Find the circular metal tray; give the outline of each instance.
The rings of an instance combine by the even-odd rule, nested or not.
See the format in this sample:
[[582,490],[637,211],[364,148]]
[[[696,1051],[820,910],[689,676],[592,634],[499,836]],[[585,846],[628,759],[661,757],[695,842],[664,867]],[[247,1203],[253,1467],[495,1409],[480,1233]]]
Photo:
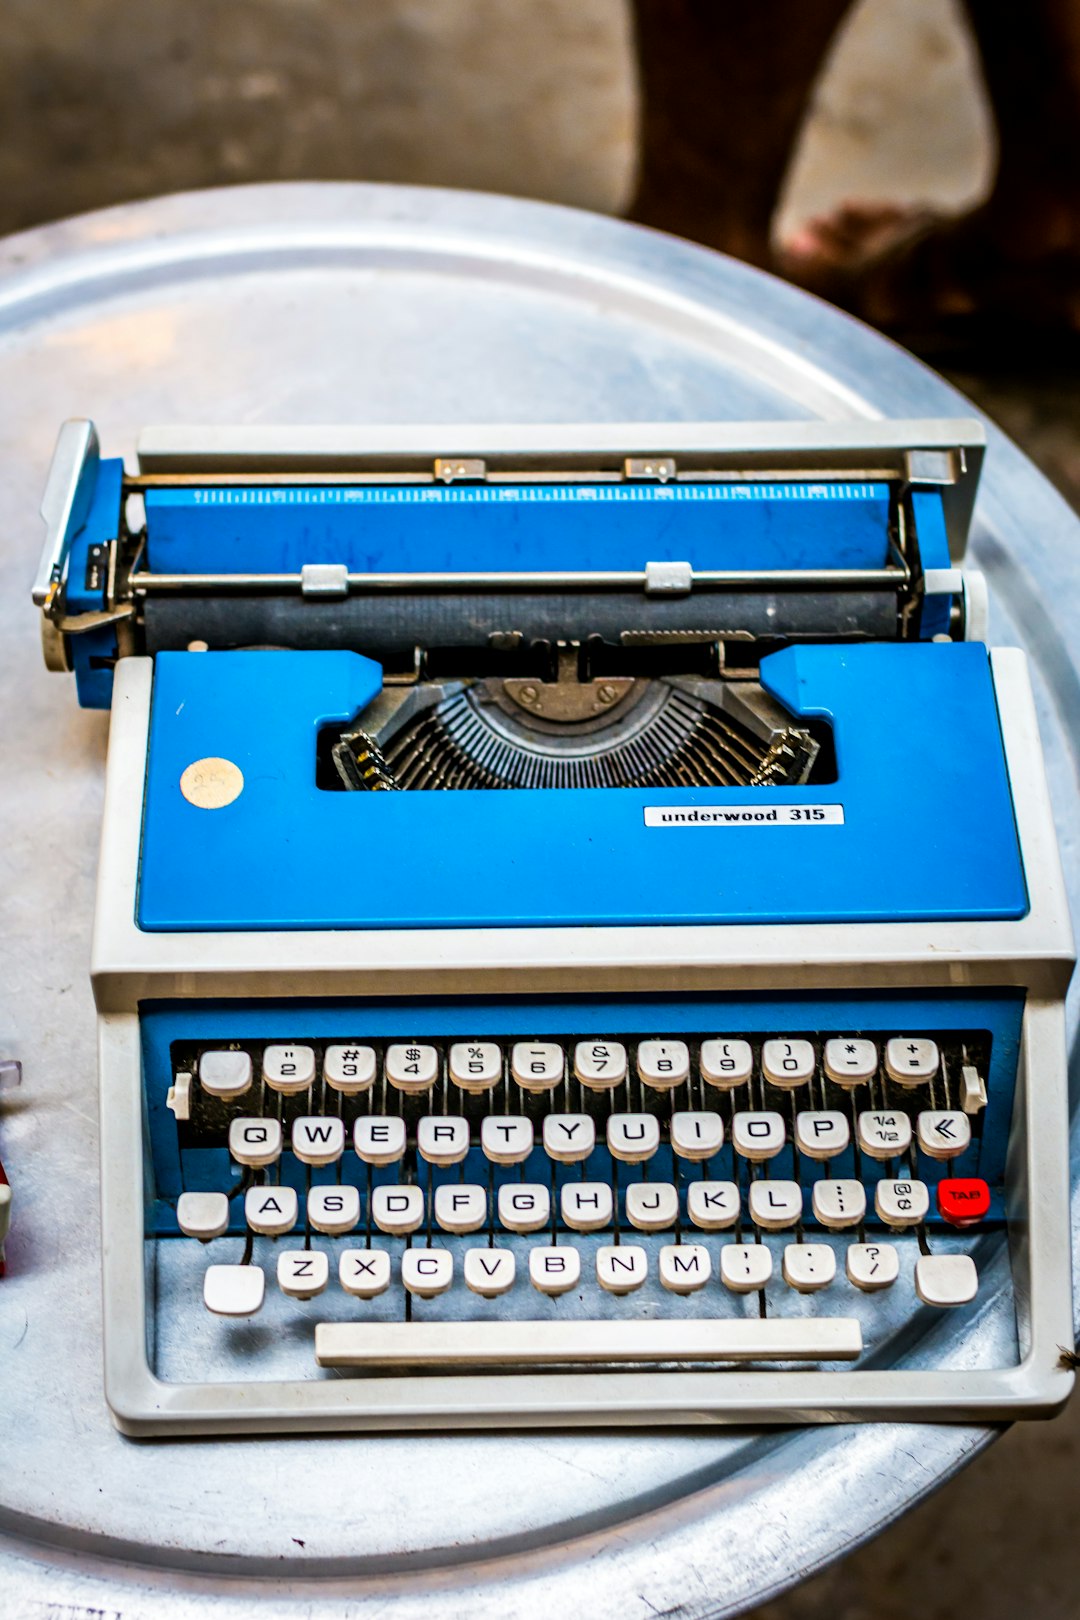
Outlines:
[[[559,208],[468,194],[353,185],[297,185],[180,196],[83,217],[0,244],[0,503],[5,589],[0,607],[5,779],[0,840],[5,870],[0,1052],[23,1057],[26,1084],[0,1118],[0,1139],[17,1198],[9,1277],[0,1285],[0,1584],[7,1616],[94,1608],[168,1620],[191,1614],[294,1616],[320,1620],[374,1598],[397,1614],[523,1615],[542,1612],[726,1614],[757,1601],[870,1536],[977,1452],[993,1431],[958,1427],[843,1427],[771,1432],[573,1432],[132,1443],[113,1432],[101,1395],[93,1010],[86,974],[107,717],[76,710],[72,683],[44,673],[27,589],[42,533],[36,509],[58,422],[79,413],[96,419],[106,453],[129,452],[145,423],[507,421],[964,415],[972,408],[939,378],[877,335],[773,279],[664,236]],[[973,552],[992,582],[994,640],[1029,648],[1067,868],[1078,887],[1080,670],[1067,632],[1080,621],[1080,524],[1016,448],[992,429]],[[963,1354],[944,1322],[925,1354]]]

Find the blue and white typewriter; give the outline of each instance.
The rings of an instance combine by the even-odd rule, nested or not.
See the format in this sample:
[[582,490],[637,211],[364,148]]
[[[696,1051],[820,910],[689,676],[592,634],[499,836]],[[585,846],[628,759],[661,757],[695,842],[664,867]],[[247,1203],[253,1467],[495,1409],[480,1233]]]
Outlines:
[[[149,430],[134,472],[101,457],[90,422],[63,427],[43,507],[49,531],[36,586],[49,665],[73,670],[82,703],[113,710],[92,977],[99,1006],[106,1390],[117,1424],[129,1434],[561,1424],[759,1423],[877,1418],[1003,1419],[1054,1412],[1072,1387],[1063,1000],[1074,952],[1024,657],[986,648],[986,589],[962,561],[984,442],[974,422]],[[979,1333],[980,1314],[1009,1300],[1008,1340]]]

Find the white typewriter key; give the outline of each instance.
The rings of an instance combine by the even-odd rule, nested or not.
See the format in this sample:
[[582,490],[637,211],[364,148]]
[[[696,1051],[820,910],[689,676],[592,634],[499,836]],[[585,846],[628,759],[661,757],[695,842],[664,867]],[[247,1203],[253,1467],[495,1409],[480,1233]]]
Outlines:
[[865,1292],[874,1292],[891,1286],[897,1279],[899,1272],[899,1257],[895,1247],[887,1243],[867,1243],[849,1245],[846,1257],[846,1272],[851,1283]]
[[566,1185],[561,1189],[560,1203],[562,1218],[565,1225],[576,1231],[587,1232],[599,1230],[609,1225],[613,1217],[613,1193],[610,1184],[599,1182],[580,1182]]
[[411,1248],[402,1255],[401,1270],[403,1286],[411,1293],[422,1298],[430,1298],[446,1292],[453,1280],[453,1255],[445,1250],[429,1248]]
[[857,1225],[864,1219],[866,1210],[866,1196],[864,1186],[859,1181],[837,1178],[822,1178],[813,1183],[812,1208],[814,1216],[823,1226],[838,1230]]
[[679,1294],[687,1294],[698,1290],[706,1285],[711,1278],[712,1266],[708,1250],[702,1245],[692,1244],[666,1245],[660,1249],[658,1270],[661,1283],[669,1291]]
[[933,1079],[937,1073],[939,1065],[939,1053],[935,1041],[925,1038],[895,1037],[886,1042],[885,1063],[888,1074],[901,1084],[918,1085]]
[[326,1253],[316,1251],[293,1250],[282,1252],[277,1259],[277,1280],[280,1290],[289,1297],[304,1299],[313,1297],[325,1290],[329,1279],[329,1262]]
[[301,1162],[316,1166],[334,1163],[343,1155],[345,1144],[345,1127],[342,1120],[333,1116],[323,1117],[314,1116],[297,1118],[292,1124],[291,1139],[292,1151]]
[[801,1186],[795,1181],[760,1179],[750,1183],[748,1200],[750,1217],[755,1224],[767,1230],[782,1230],[796,1224],[803,1214],[803,1195]]
[[324,1185],[311,1188],[307,1198],[307,1213],[310,1224],[317,1230],[328,1235],[342,1235],[353,1230],[358,1224],[360,1217],[360,1196],[357,1187],[349,1185]]
[[480,1185],[460,1184],[446,1184],[436,1188],[434,1196],[434,1214],[436,1223],[442,1230],[456,1234],[464,1234],[474,1232],[484,1226],[488,1218],[488,1190]]
[[877,1183],[875,1191],[875,1208],[880,1219],[890,1227],[901,1228],[917,1225],[926,1219],[929,1209],[929,1192],[925,1183],[917,1180],[882,1180]]
[[954,1111],[923,1111],[918,1114],[916,1123],[917,1141],[919,1148],[930,1157],[944,1161],[962,1153],[970,1146],[971,1136],[970,1120],[965,1113]]
[[425,1200],[423,1191],[418,1187],[410,1185],[383,1186],[374,1187],[371,1196],[371,1217],[380,1230],[390,1235],[407,1235],[417,1230],[423,1222],[425,1215]]
[[530,1281],[537,1290],[547,1295],[556,1296],[566,1293],[579,1285],[581,1273],[581,1255],[575,1248],[565,1245],[554,1247],[531,1249],[529,1260]]
[[511,1183],[499,1187],[497,1198],[497,1211],[500,1224],[506,1229],[520,1233],[532,1233],[547,1226],[551,1217],[551,1196],[549,1188],[541,1184]]
[[367,1116],[357,1118],[354,1128],[354,1145],[357,1155],[366,1163],[374,1165],[388,1165],[401,1159],[405,1151],[407,1140],[407,1133],[404,1119],[394,1116]]
[[773,1264],[771,1251],[765,1244],[750,1244],[746,1245],[726,1244],[720,1249],[720,1275],[723,1285],[736,1292],[746,1293],[762,1289],[772,1276]]
[[482,1092],[488,1090],[503,1078],[503,1056],[500,1047],[492,1042],[474,1042],[470,1043],[456,1043],[451,1046],[449,1056],[449,1071],[451,1080],[465,1090]]
[[602,1288],[614,1294],[627,1294],[639,1288],[647,1280],[648,1266],[646,1251],[638,1245],[607,1245],[597,1249],[595,1263],[597,1280]]
[[846,1116],[837,1111],[801,1111],[796,1115],[795,1144],[801,1153],[815,1160],[823,1161],[842,1153],[850,1144],[850,1127]]
[[785,1283],[800,1292],[811,1293],[830,1284],[835,1277],[836,1263],[834,1251],[828,1244],[814,1243],[787,1244],[783,1253],[782,1272]]
[[920,1255],[915,1265],[915,1285],[918,1296],[925,1304],[940,1307],[960,1306],[970,1302],[976,1297],[978,1282],[976,1267],[970,1256],[962,1254]]
[[548,1156],[562,1163],[578,1162],[588,1157],[595,1145],[595,1125],[590,1116],[574,1114],[548,1114],[543,1122],[543,1147]]
[[529,1157],[534,1145],[534,1130],[532,1122],[524,1116],[493,1115],[483,1118],[481,1129],[481,1144],[484,1155],[492,1162],[507,1165],[520,1163]]
[[733,1182],[704,1180],[690,1184],[687,1194],[687,1209],[689,1218],[695,1226],[703,1230],[724,1230],[735,1224],[740,1212],[740,1197],[737,1185]]
[[539,1092],[550,1090],[561,1083],[565,1077],[565,1054],[561,1045],[549,1042],[519,1042],[512,1047],[511,1074],[523,1089]]
[[229,1317],[246,1317],[256,1314],[262,1306],[265,1290],[265,1278],[262,1268],[254,1265],[219,1265],[208,1267],[204,1280],[204,1301],[206,1308],[214,1314]]
[[722,1088],[731,1088],[747,1083],[753,1072],[753,1057],[751,1045],[745,1040],[726,1040],[717,1038],[704,1041],[701,1046],[699,1064],[702,1077],[710,1084]]
[[263,1078],[269,1087],[283,1093],[293,1093],[308,1089],[313,1084],[315,1077],[315,1056],[313,1048],[306,1045],[270,1045],[264,1051],[262,1068]]
[[229,1127],[228,1144],[230,1155],[238,1163],[246,1166],[259,1168],[267,1166],[279,1159],[282,1149],[282,1125],[277,1119],[251,1118],[232,1119]]
[[386,1291],[391,1281],[391,1265],[389,1253],[383,1250],[369,1249],[346,1249],[340,1254],[338,1274],[340,1285],[347,1293],[363,1299],[373,1298]]
[[374,1084],[377,1073],[376,1053],[372,1047],[364,1045],[359,1046],[331,1045],[325,1049],[323,1061],[323,1074],[326,1084],[338,1091],[350,1094],[365,1091]]
[[647,1040],[638,1044],[636,1059],[637,1072],[642,1082],[656,1089],[665,1090],[682,1084],[688,1079],[690,1067],[689,1051],[686,1043],[679,1041]]
[[710,1158],[720,1151],[723,1145],[724,1135],[723,1121],[718,1113],[710,1111],[678,1111],[672,1114],[670,1121],[670,1140],[673,1151],[682,1158],[698,1161]]
[[459,1163],[467,1156],[470,1145],[470,1131],[468,1122],[464,1117],[435,1115],[421,1118],[417,1123],[416,1143],[418,1152],[425,1161],[437,1165],[447,1166]]
[[606,1090],[621,1084],[627,1075],[627,1056],[625,1046],[615,1041],[579,1041],[575,1047],[574,1068],[577,1078],[590,1089]]
[[735,1151],[743,1157],[753,1160],[763,1160],[773,1157],[783,1148],[785,1140],[784,1121],[779,1113],[770,1111],[758,1112],[741,1111],[734,1114],[731,1129],[731,1138]]
[[494,1298],[506,1293],[514,1283],[516,1271],[515,1254],[510,1250],[491,1247],[472,1249],[466,1252],[464,1263],[464,1279],[469,1289],[483,1297]]
[[824,1044],[823,1057],[825,1071],[829,1078],[841,1086],[854,1086],[871,1080],[878,1070],[878,1051],[874,1042],[864,1038],[831,1038]]
[[213,1096],[227,1098],[241,1095],[249,1089],[252,1081],[252,1060],[248,1052],[221,1050],[203,1052],[198,1065],[199,1082],[205,1092]]
[[245,1216],[248,1227],[259,1234],[273,1236],[282,1235],[292,1230],[296,1223],[299,1210],[298,1195],[294,1188],[283,1185],[250,1188],[245,1195]]
[[659,1148],[660,1138],[659,1120],[651,1114],[611,1114],[607,1120],[606,1139],[608,1148],[613,1157],[625,1162],[639,1163],[653,1156]]
[[407,1092],[420,1092],[428,1090],[435,1084],[439,1075],[439,1054],[433,1045],[398,1043],[387,1047],[384,1061],[385,1075],[388,1082],[398,1089]]
[[762,1049],[762,1071],[765,1079],[777,1086],[791,1088],[805,1084],[813,1077],[816,1067],[816,1054],[812,1043],[806,1040],[771,1039],[764,1042]]
[[204,1241],[208,1241],[221,1235],[227,1230],[229,1222],[229,1200],[223,1192],[185,1192],[179,1196],[177,1203],[177,1221],[183,1235]]
[[625,1197],[626,1219],[637,1229],[645,1232],[664,1230],[675,1224],[679,1211],[678,1193],[674,1185],[660,1182],[640,1182],[627,1185]]
[[857,1121],[857,1140],[862,1151],[879,1160],[889,1159],[903,1154],[910,1148],[912,1135],[910,1118],[907,1114],[897,1111],[866,1111],[859,1113]]

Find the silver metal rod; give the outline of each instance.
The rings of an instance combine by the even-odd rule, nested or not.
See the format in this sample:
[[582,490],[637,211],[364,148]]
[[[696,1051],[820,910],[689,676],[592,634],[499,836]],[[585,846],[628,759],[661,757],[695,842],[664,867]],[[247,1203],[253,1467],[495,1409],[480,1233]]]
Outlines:
[[[525,572],[347,574],[344,579],[349,589],[360,594],[385,592],[562,591],[645,590],[647,578],[645,571],[601,571],[597,572]],[[784,589],[788,590],[869,589],[892,590],[909,585],[911,575],[907,568],[886,567],[881,569],[700,571],[692,574],[692,589],[721,590]],[[129,588],[138,593],[301,591],[302,577],[300,573],[168,574],[141,572],[129,575]]]
[[315,1329],[315,1360],[322,1367],[437,1367],[639,1362],[710,1362],[855,1360],[862,1352],[862,1332],[858,1319],[797,1317],[741,1318],[728,1319],[629,1321],[528,1321],[321,1323]]
[[[387,485],[439,485],[445,482],[430,471],[389,468],[383,471],[349,471],[331,467],[321,471],[227,472],[222,471],[124,474],[124,494],[135,494],[154,489],[219,488],[356,487]],[[869,464],[855,468],[848,466],[757,467],[745,471],[695,468],[677,472],[667,483],[753,482],[758,483],[827,482],[899,482],[902,478],[896,467]],[[520,469],[489,469],[483,480],[467,481],[483,484],[569,484],[587,483],[622,484],[628,481],[621,469],[571,466],[545,472],[524,466]],[[451,485],[463,482],[449,479]]]

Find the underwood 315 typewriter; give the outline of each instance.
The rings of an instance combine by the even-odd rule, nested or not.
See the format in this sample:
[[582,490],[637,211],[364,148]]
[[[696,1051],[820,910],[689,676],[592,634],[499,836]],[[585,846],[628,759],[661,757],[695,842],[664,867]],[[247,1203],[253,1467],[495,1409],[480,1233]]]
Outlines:
[[[1018,1417],[1055,1411],[1072,1386],[1063,997],[1072,967],[1071,937],[1025,662],[1018,651],[987,651],[982,580],[961,567],[984,440],[973,422],[148,431],[129,474],[84,421],[63,427],[43,507],[49,532],[36,586],[49,665],[74,670],[82,703],[113,708],[92,977],[99,1006],[106,1392],[125,1432]],[[1009,1355],[942,1330],[949,1313],[978,1314],[1005,1294],[1015,1326]]]

